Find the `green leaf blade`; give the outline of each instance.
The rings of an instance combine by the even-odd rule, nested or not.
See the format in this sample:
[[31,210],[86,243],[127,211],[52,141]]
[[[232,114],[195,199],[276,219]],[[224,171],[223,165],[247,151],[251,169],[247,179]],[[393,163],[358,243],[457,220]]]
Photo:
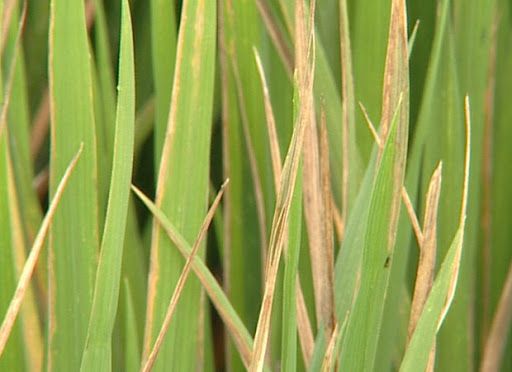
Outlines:
[[50,167],[50,196],[55,193],[58,182],[68,165],[69,160],[82,142],[84,146],[82,158],[63,198],[54,219],[50,232],[49,275],[50,310],[49,315],[49,344],[48,367],[49,371],[78,370],[87,332],[88,316],[90,312],[99,241],[98,236],[98,206],[96,146],[90,59],[85,20],[84,5],[81,0],[51,0],[49,59],[51,134]]
[[[177,51],[177,61],[166,138],[162,152],[157,188],[157,204],[174,222],[186,239],[190,241],[196,237],[207,209],[209,186],[209,156],[212,119],[215,48],[216,7],[213,2],[205,0],[188,0],[183,4]],[[200,287],[197,279],[193,278],[185,286],[173,320],[155,364],[155,371],[172,370],[194,370],[197,360],[197,349],[204,346],[198,344],[197,338],[199,321]],[[146,330],[143,356],[144,360],[155,340],[164,318],[171,293],[177,281],[183,262],[181,256],[156,225],[153,230]],[[199,255],[205,255],[202,248]]]
[[373,370],[377,348],[378,335],[382,324],[382,317],[390,273],[389,264],[391,260],[394,246],[394,235],[396,231],[396,223],[391,222],[397,220],[400,200],[400,192],[402,185],[404,170],[402,162],[405,157],[406,149],[406,144],[403,140],[404,131],[398,127],[408,124],[403,122],[398,124],[397,113],[405,108],[400,105],[391,126],[389,136],[383,151],[381,161],[377,169],[368,211],[368,217],[364,237],[361,268],[361,279],[359,291],[351,312],[342,350],[341,361],[343,367],[349,370]]
[[124,241],[130,191],[133,155],[135,111],[135,92],[133,47],[131,21],[128,2],[124,1],[122,11],[119,81],[113,163],[108,205],[95,285],[95,289],[87,338],[81,367],[82,371],[110,370],[112,366],[112,359],[111,340],[117,308]]

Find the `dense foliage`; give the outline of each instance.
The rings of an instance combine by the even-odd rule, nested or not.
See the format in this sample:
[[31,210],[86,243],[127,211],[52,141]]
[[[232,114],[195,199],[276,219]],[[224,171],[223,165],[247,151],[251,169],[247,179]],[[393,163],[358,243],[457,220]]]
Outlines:
[[512,277],[510,167],[512,60],[512,2],[503,0],[0,0],[0,97],[0,371],[192,371],[196,370],[485,371],[512,370],[512,344],[509,338],[512,316]]

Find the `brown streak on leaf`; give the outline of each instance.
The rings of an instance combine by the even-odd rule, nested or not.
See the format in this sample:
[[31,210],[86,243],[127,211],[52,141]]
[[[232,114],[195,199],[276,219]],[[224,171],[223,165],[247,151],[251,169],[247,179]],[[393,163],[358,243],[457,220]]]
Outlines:
[[[465,225],[469,184],[470,159],[471,139],[471,118],[469,97],[466,95],[464,104],[465,116],[465,127],[466,137],[464,161],[464,170],[463,191],[459,221],[460,228],[464,231]],[[463,239],[462,237],[455,256],[455,263],[452,272],[449,288],[441,314],[438,321],[438,330],[441,325],[453,300],[457,283],[463,244]]]
[[339,337],[340,328],[339,323],[336,323],[329,339],[329,342],[325,351],[321,371],[324,372],[331,372],[334,360],[334,355],[337,338]]
[[339,0],[339,14],[340,24],[339,28],[340,40],[341,83],[342,111],[342,139],[343,143],[342,156],[342,165],[343,169],[342,174],[342,215],[343,219],[347,220],[350,207],[350,195],[356,193],[350,189],[351,165],[353,159],[351,159],[351,146],[355,145],[352,143],[355,139],[355,97],[352,62],[352,51],[350,39],[350,31],[349,19],[346,0]]
[[331,188],[331,177],[329,157],[329,145],[325,111],[321,110],[320,131],[320,170],[321,180],[324,211],[324,236],[325,248],[327,259],[326,265],[327,267],[327,275],[329,282],[329,294],[331,303],[330,314],[332,324],[330,328],[334,326],[335,319],[334,298],[334,253],[333,230],[333,206],[331,202],[333,200],[333,196]]
[[[391,255],[395,242],[399,214],[401,203],[399,202],[406,162],[408,134],[409,110],[409,68],[408,64],[406,4],[405,0],[392,0],[388,42],[383,87],[383,96],[380,139],[387,141],[390,126],[396,114],[397,126],[394,146],[399,149],[394,161],[392,177],[395,179],[393,200],[391,205],[389,231],[387,245],[387,253]],[[383,155],[380,149],[378,159]]]
[[332,263],[332,251],[329,255],[329,249],[332,245],[332,240],[330,246],[326,239],[327,229],[326,211],[325,209],[320,166],[321,164],[318,135],[313,116],[306,129],[303,154],[303,179],[304,213],[308,235],[315,304],[317,319],[317,328],[325,327],[326,334],[331,334],[333,325],[332,311],[333,307],[333,285],[332,270],[329,272],[330,260]]
[[94,0],[87,0],[85,4],[85,9],[84,7],[86,22],[86,27],[89,31],[91,28],[95,18],[95,9]]
[[[6,1],[2,4],[4,9],[3,10],[3,16],[1,20],[1,26],[2,24],[0,39],[0,55],[3,56],[4,49],[5,47],[9,29],[12,19],[12,15],[14,10],[17,5],[18,7],[17,1],[12,0],[10,1]],[[26,4],[26,1],[23,3]]]
[[[386,62],[383,86],[383,98],[381,120],[381,133],[380,138],[386,139],[388,134],[389,129],[400,95],[404,94],[408,95],[408,78],[407,25],[405,1],[401,0],[393,0],[392,3],[388,45],[386,57]],[[408,109],[402,108],[400,112],[400,122],[407,122]],[[399,134],[398,138],[402,137]]]
[[494,108],[494,97],[496,81],[496,67],[497,31],[499,23],[498,11],[496,6],[491,34],[491,43],[489,53],[489,67],[487,73],[487,85],[485,94],[484,113],[482,176],[482,212],[481,216],[482,236],[482,302],[483,306],[482,313],[482,345],[484,345],[489,329],[491,316],[489,306],[490,302],[491,282],[491,259],[492,235],[492,218],[493,198],[492,193],[493,173],[493,160]]
[[383,144],[379,134],[378,133],[369,116],[365,107],[362,103],[363,102],[358,102],[361,110],[365,119],[365,121],[377,145],[381,150],[383,148]]
[[[200,46],[205,36],[204,33],[204,16],[201,16],[202,8],[204,8],[204,0],[199,0],[197,5],[195,17],[196,22],[194,24],[194,41],[193,45],[195,50],[200,50]],[[202,56],[200,53],[195,53],[193,57],[191,63],[192,70],[193,74],[193,78],[198,79]]]
[[331,175],[329,165],[329,147],[325,112],[322,108],[321,114],[319,139],[317,141],[319,148],[319,168],[320,188],[317,190],[321,196],[320,205],[321,214],[320,219],[321,245],[318,251],[322,267],[322,297],[321,301],[322,315],[322,322],[326,330],[327,334],[331,334],[333,330],[335,320],[334,307],[334,256],[333,233],[333,216],[331,200],[333,199],[331,188]]
[[486,343],[481,365],[480,370],[482,372],[499,372],[501,362],[504,353],[507,341],[507,336],[510,331],[510,327],[512,320],[512,262],[509,266],[507,277],[500,298],[497,308]]
[[34,160],[37,156],[43,144],[48,131],[49,121],[49,91],[47,88],[44,93],[33,120],[31,133],[30,138],[30,148],[32,157]]
[[441,185],[442,163],[439,163],[431,178],[426,198],[426,203],[423,227],[423,237],[419,240],[420,252],[413,298],[411,306],[411,312],[408,330],[408,340],[410,341],[432,286],[434,275],[437,246],[436,242],[437,236],[437,216]]
[[299,338],[305,366],[307,369],[310,365],[314,347],[314,339],[305,301],[304,296],[299,278],[297,274],[296,281],[296,301],[297,323]]
[[282,167],[282,162],[274,115],[271,103],[268,86],[259,54],[256,48],[253,47],[253,50],[262,86],[264,101],[266,118],[269,137],[269,140],[274,178],[275,187],[277,192],[280,182]]
[[420,247],[424,239],[423,232],[420,226],[419,221],[408,193],[403,185],[401,192],[401,196],[405,207],[414,232],[416,236],[418,244]]

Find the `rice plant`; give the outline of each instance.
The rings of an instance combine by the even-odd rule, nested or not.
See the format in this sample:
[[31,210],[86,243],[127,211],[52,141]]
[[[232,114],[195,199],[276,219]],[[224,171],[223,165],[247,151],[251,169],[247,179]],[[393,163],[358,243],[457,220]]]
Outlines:
[[499,0],[0,0],[0,371],[404,371],[512,371],[512,261],[510,215],[512,200],[508,192],[512,107],[508,102],[512,76],[512,2]]

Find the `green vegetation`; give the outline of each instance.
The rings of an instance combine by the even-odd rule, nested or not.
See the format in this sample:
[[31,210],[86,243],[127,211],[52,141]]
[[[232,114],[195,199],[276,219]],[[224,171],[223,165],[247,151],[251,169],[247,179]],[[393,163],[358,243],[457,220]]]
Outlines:
[[512,2],[501,0],[0,0],[0,371],[285,371],[512,371],[512,277],[510,167],[512,60]]

